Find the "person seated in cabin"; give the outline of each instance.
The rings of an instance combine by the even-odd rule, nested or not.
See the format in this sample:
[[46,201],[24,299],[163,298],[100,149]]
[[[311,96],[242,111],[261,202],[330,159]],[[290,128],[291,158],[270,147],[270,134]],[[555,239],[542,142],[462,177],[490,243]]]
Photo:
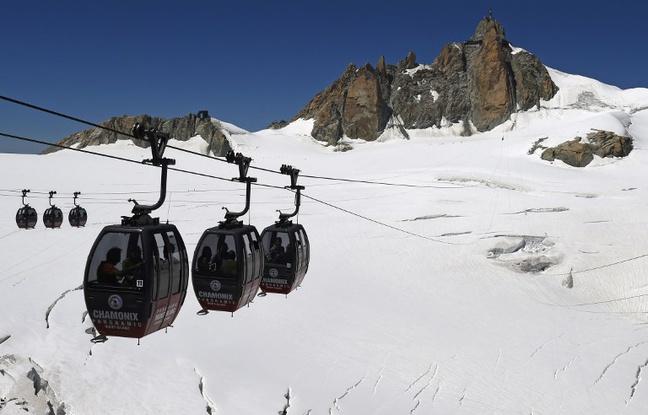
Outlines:
[[211,266],[212,270],[221,274],[225,276],[231,276],[236,275],[237,269],[236,254],[234,250],[230,248],[226,242],[221,240],[217,246],[217,251]]
[[226,246],[223,240],[219,240],[216,247],[216,251],[211,260],[209,268],[211,272],[216,272],[221,267],[224,256],[227,250]]
[[235,276],[237,273],[237,263],[235,253],[232,251],[228,251],[227,256],[223,260],[220,269],[221,273],[225,276]]
[[167,261],[174,264],[180,263],[179,255],[177,253],[177,249],[175,245],[171,243],[166,246],[166,248],[164,252],[164,256]]
[[210,272],[210,268],[212,255],[212,251],[210,247],[204,246],[202,250],[201,254],[197,262],[197,267],[198,271],[203,272]]
[[130,248],[127,254],[127,258],[123,261],[122,268],[122,273],[124,277],[122,281],[124,285],[134,286],[136,279],[140,278],[144,263],[142,257],[142,251],[139,246],[135,245],[134,247]]
[[296,254],[295,244],[291,243],[286,247],[286,252],[283,258],[283,260],[286,266],[290,268],[294,265],[295,259],[295,252]]
[[121,271],[115,266],[121,261],[121,249],[117,247],[110,248],[106,255],[106,259],[100,263],[97,272],[97,281],[102,284],[119,285],[123,279]]
[[283,246],[280,238],[276,237],[271,240],[270,253],[269,255],[270,259],[269,263],[280,264],[285,263],[285,258],[286,252]]

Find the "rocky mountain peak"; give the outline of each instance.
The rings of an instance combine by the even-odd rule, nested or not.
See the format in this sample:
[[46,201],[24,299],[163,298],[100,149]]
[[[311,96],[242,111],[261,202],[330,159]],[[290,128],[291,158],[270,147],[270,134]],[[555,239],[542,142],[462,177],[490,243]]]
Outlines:
[[359,68],[351,64],[333,84],[315,96],[293,119],[314,119],[313,138],[335,144],[343,136],[372,140],[378,138],[393,118],[401,128],[410,129],[440,127],[449,123],[463,122],[465,135],[471,135],[473,127],[479,131],[489,130],[507,120],[513,112],[527,110],[554,96],[558,90],[544,66],[537,57],[529,52],[518,50],[514,52],[506,38],[504,27],[489,15],[479,21],[473,35],[467,41],[446,44],[431,64],[418,64],[414,52],[410,51],[397,65],[389,65],[381,56],[375,69],[369,65]]
[[387,74],[387,67],[386,65],[384,56],[381,56],[379,59],[377,64],[376,67],[377,72],[384,76],[388,75]]
[[411,69],[416,67],[417,66],[416,59],[416,55],[413,51],[409,51],[407,55],[404,59],[399,62],[398,68],[401,69]]
[[491,16],[487,16],[480,20],[476,28],[474,33],[470,39],[470,41],[475,42],[479,42],[484,40],[487,35],[492,38],[495,38],[501,41],[501,40],[505,39],[505,31],[503,26]]
[[[128,115],[113,117],[100,124],[114,130],[130,133],[134,123],[140,123],[150,128],[154,128],[167,133],[174,139],[185,141],[199,134],[207,143],[207,151],[218,156],[223,156],[231,149],[224,130],[218,121],[210,117],[207,111],[203,110],[195,114],[191,113],[183,117],[165,119],[144,114],[134,116]],[[67,146],[76,145],[76,148],[83,148],[88,146],[114,143],[120,140],[130,140],[136,145],[142,147],[149,147],[148,142],[135,139],[99,128],[92,128],[69,135],[58,143]],[[42,153],[50,153],[60,149],[55,147],[49,147]]]

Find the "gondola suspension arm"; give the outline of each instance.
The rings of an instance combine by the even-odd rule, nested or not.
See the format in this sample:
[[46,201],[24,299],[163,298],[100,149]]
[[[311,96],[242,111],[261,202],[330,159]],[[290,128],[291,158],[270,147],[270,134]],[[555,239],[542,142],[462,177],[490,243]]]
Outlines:
[[251,188],[252,183],[257,182],[256,178],[247,176],[248,171],[252,158],[243,156],[241,153],[234,153],[233,151],[229,151],[226,156],[227,163],[237,164],[239,169],[239,177],[232,178],[232,181],[237,181],[246,184],[246,200],[244,209],[239,212],[233,212],[225,207],[222,208],[226,210],[225,219],[225,223],[228,224],[235,223],[239,217],[243,216],[250,210]]
[[168,165],[175,165],[175,160],[163,157],[166,146],[169,139],[169,135],[154,129],[145,129],[140,123],[136,123],[133,127],[132,134],[135,138],[144,140],[149,143],[151,148],[152,158],[143,160],[143,163],[161,167],[161,172],[160,195],[158,201],[152,205],[144,205],[140,204],[134,199],[128,199],[135,204],[131,212],[136,216],[142,216],[148,214],[162,206],[166,197],[166,192]]
[[55,194],[57,194],[57,192],[55,191],[49,191],[49,200],[48,200],[50,207],[52,207],[55,205],[52,205],[52,199]]
[[30,189],[23,189],[22,192],[22,204],[23,206],[27,206],[27,204],[25,202],[25,198],[30,191]]
[[289,175],[291,180],[291,185],[284,188],[289,189],[295,191],[295,210],[291,213],[283,213],[279,210],[276,211],[279,212],[279,223],[285,223],[291,218],[298,214],[301,202],[301,190],[305,189],[305,187],[297,184],[300,170],[288,165],[283,164],[281,167],[280,171],[282,174]]

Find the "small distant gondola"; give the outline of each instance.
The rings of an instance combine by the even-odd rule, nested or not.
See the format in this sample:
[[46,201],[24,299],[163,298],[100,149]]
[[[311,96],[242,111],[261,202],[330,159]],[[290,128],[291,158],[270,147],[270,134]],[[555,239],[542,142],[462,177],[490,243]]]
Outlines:
[[38,215],[35,209],[25,203],[25,196],[31,191],[28,189],[22,189],[22,207],[17,211],[16,216],[16,220],[17,226],[21,229],[33,229],[36,224],[38,219]]
[[133,128],[133,136],[148,140],[153,158],[144,162],[161,168],[161,187],[159,200],[153,205],[142,205],[133,199],[128,199],[135,204],[132,217],[122,217],[122,224],[106,226],[95,241],[87,260],[84,277],[84,295],[88,313],[99,335],[92,340],[96,342],[105,341],[108,336],[139,338],[172,325],[185,300],[189,275],[188,258],[185,245],[179,232],[173,224],[161,224],[158,218],[151,218],[150,213],[163,205],[165,199],[168,165],[175,165],[175,160],[162,158],[169,136],[155,130],[146,130],[137,123]]
[[199,314],[205,314],[210,310],[233,312],[250,303],[256,295],[260,283],[264,258],[259,236],[255,226],[245,225],[237,219],[246,214],[250,206],[251,183],[256,182],[256,178],[248,177],[247,173],[251,159],[239,153],[235,154],[230,151],[226,157],[228,162],[237,164],[239,168],[239,177],[231,179],[246,184],[246,206],[241,212],[232,212],[226,209],[225,219],[217,226],[205,230],[198,243],[192,262],[192,283],[198,301],[202,308]]
[[68,217],[69,222],[72,227],[84,227],[87,222],[87,213],[85,209],[77,204],[77,198],[82,193],[78,192],[74,192],[74,198],[73,202],[75,207],[70,210]]
[[53,196],[58,192],[55,191],[49,191],[49,203],[50,207],[45,210],[43,217],[43,221],[46,227],[53,229],[59,228],[62,224],[63,220],[63,213],[61,209],[56,206],[52,204],[52,200]]
[[261,235],[265,256],[265,265],[260,287],[263,292],[287,294],[300,286],[308,269],[310,258],[310,246],[308,237],[303,226],[292,222],[290,219],[298,214],[301,200],[301,191],[305,188],[297,184],[299,170],[287,165],[282,165],[280,172],[291,176],[291,185],[286,187],[295,191],[295,210],[291,213],[286,214],[280,212],[279,219],[276,223],[264,229]]

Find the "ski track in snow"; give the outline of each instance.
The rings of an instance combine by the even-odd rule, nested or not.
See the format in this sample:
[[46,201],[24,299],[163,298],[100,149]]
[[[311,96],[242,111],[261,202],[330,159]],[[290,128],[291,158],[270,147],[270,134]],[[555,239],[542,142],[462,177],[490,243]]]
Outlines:
[[81,285],[77,287],[72,289],[69,289],[60,294],[58,298],[47,308],[45,315],[46,328],[48,329],[50,328],[49,317],[54,308],[60,300],[61,300],[69,293],[75,291],[81,290],[83,289],[83,285]]
[[464,217],[460,215],[448,214],[431,214],[429,215],[421,216],[410,219],[404,219],[400,221],[405,222],[416,221],[427,220],[435,219],[450,218],[457,218]]
[[456,177],[451,177],[447,178],[438,178],[437,181],[447,183],[464,185],[466,187],[473,187],[484,186],[488,188],[494,188],[507,190],[524,192],[526,190],[519,187],[505,183],[483,179],[478,178]]
[[[441,387],[440,383],[436,388],[431,398],[430,403],[434,403],[439,392]],[[414,407],[410,410],[410,414],[412,414],[418,409],[422,402],[420,399],[416,399],[416,401]],[[415,395],[414,399],[418,397],[422,392],[428,388],[432,381],[432,379],[430,379],[430,380],[426,386],[422,389]]]
[[598,377],[594,382],[593,385],[595,385],[601,381],[606,374],[609,369],[618,361],[618,359],[625,355],[634,349],[644,344],[648,343],[648,341],[643,341],[627,347],[627,349],[622,352],[618,354],[606,365],[601,373]]
[[552,208],[529,208],[521,211],[506,213],[504,214],[511,215],[515,215],[533,213],[556,213],[568,211],[569,209],[565,207],[556,207]]
[[210,399],[205,390],[205,379],[203,375],[197,370],[199,369],[194,368],[194,372],[199,376],[199,383],[198,387],[201,395],[206,405],[206,413],[209,415],[213,415],[217,412],[215,403]]
[[407,392],[413,387],[423,378],[428,374],[431,372],[432,367],[432,363],[431,363],[425,372],[422,374],[411,383],[408,386],[405,390],[405,392]]
[[384,365],[380,370],[378,374],[378,376],[373,386],[372,391],[372,395],[375,396],[378,387],[383,377]]
[[495,364],[494,370],[497,370],[501,361],[501,360],[503,353],[502,349],[500,347],[498,353],[498,355]]
[[364,376],[360,379],[354,384],[350,386],[345,390],[343,394],[338,397],[334,399],[332,408],[329,408],[329,414],[332,414],[332,410],[334,409],[339,413],[341,412],[341,408],[339,406],[340,401],[346,397],[347,396],[365,380]]
[[421,389],[416,392],[412,398],[412,400],[416,400],[431,384],[433,380],[433,378],[430,378],[427,382]]
[[463,406],[463,402],[466,398],[467,390],[468,389],[464,388],[461,394],[461,395],[458,400],[459,404],[459,407],[461,407]]
[[641,380],[641,376],[642,372],[648,365],[648,360],[646,360],[643,364],[638,367],[635,375],[635,379],[634,383],[630,386],[630,394],[627,400],[626,401],[626,405],[628,405],[632,400],[636,393],[636,391]]
[[280,415],[288,415],[290,406],[291,398],[291,389],[289,386],[286,393],[283,396],[286,402],[285,403],[283,407],[278,413]]
[[555,370],[554,373],[554,380],[556,380],[569,369],[572,365],[578,358],[578,356],[572,358],[567,364],[560,368]]
[[[435,363],[435,367],[434,371],[425,384],[412,396],[412,400],[416,402],[414,406],[410,411],[410,414],[412,414],[418,409],[422,402],[419,398],[431,385],[438,373],[439,365]],[[440,388],[440,383],[436,389],[431,399],[432,403],[435,400]],[[430,373],[430,368],[422,377],[419,377],[415,383],[419,381],[423,377]]]
[[564,333],[563,333],[558,336],[554,338],[550,339],[545,342],[541,344],[531,353],[529,357],[530,359],[532,358],[545,347],[549,344],[553,342],[558,340],[566,334]]
[[473,232],[471,231],[464,231],[462,232],[452,232],[435,235],[437,237],[441,237],[458,236],[470,234]]

